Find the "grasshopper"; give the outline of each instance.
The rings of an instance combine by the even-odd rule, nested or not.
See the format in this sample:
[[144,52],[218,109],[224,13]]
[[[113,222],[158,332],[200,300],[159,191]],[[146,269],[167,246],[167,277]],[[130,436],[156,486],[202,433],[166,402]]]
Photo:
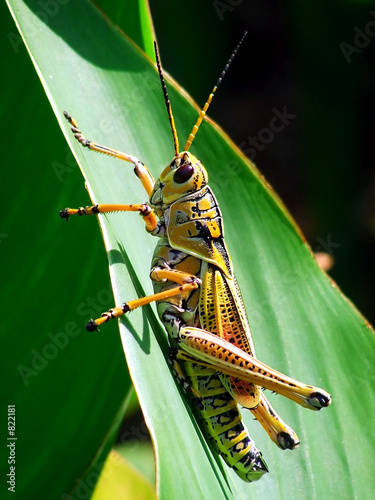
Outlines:
[[175,155],[156,181],[138,158],[87,140],[72,117],[64,112],[76,139],[86,148],[132,163],[136,176],[140,179],[149,198],[148,203],[123,205],[103,204],[75,209],[67,208],[59,213],[66,220],[72,215],[88,215],[112,212],[138,212],[143,218],[146,229],[150,234],[159,238],[153,256],[150,276],[155,294],[127,302],[104,313],[97,319],[91,319],[86,326],[89,331],[97,330],[100,325],[146,304],[156,302],[158,314],[167,332],[170,344],[169,360],[174,374],[185,391],[189,391],[195,403],[197,419],[203,432],[216,451],[243,480],[249,482],[257,480],[268,471],[267,465],[243,424],[238,404],[250,410],[272,439],[282,449],[295,449],[300,443],[295,433],[277,414],[265,397],[262,388],[276,392],[311,410],[319,410],[331,403],[330,395],[323,390],[294,380],[257,360],[248,319],[224,238],[222,215],[214,194],[208,185],[208,174],[201,162],[188,151],[192,143],[215,93],[244,38],[246,32],[232,54],[200,113],[182,152],[180,152],[176,129],[156,43],[155,48],[157,66],[173,136]]

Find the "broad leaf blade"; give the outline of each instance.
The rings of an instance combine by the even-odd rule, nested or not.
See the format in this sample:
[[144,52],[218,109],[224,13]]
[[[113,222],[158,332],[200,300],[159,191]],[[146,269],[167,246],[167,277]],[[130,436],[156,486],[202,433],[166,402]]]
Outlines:
[[[60,498],[71,493],[88,495],[92,490],[106,456],[112,447],[126,408],[126,395],[132,386],[124,359],[116,323],[108,328],[105,336],[91,336],[84,330],[84,322],[88,315],[97,314],[114,303],[109,279],[106,255],[99,236],[97,246],[91,235],[98,230],[95,219],[80,227],[64,223],[59,217],[59,210],[65,207],[69,196],[87,205],[89,198],[84,191],[82,177],[58,125],[5,2],[1,6],[2,42],[2,62],[5,69],[1,108],[2,135],[4,143],[2,170],[2,201],[4,205],[1,228],[1,301],[4,312],[1,331],[2,358],[1,365],[2,384],[1,399],[4,410],[9,403],[16,405],[16,498]],[[1,468],[2,476],[6,477],[11,465],[4,456]],[[29,10],[21,3],[19,14]],[[36,28],[34,24],[31,28],[34,37]]]

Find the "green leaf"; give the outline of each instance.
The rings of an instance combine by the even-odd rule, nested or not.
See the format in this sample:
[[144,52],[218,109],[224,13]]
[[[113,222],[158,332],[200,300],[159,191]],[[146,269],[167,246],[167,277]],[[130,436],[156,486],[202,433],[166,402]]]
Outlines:
[[[368,498],[374,487],[372,460],[375,438],[366,428],[367,419],[374,414],[375,404],[372,390],[374,338],[371,328],[317,265],[311,252],[285,208],[254,168],[216,125],[210,122],[203,124],[192,147],[209,172],[210,180],[223,212],[227,240],[252,326],[259,359],[277,369],[305,382],[322,387],[333,395],[332,406],[318,413],[305,410],[284,399],[270,395],[270,400],[284,420],[295,429],[301,440],[299,450],[283,453],[270,441],[257,423],[244,411],[244,421],[268,463],[270,474],[252,485],[244,483],[212,453],[200,433],[187,402],[172,377],[166,362],[167,339],[152,306],[134,312],[122,321],[120,329],[127,361],[155,447],[158,495],[162,498],[308,498],[320,499],[334,496]],[[156,70],[151,61],[89,3],[71,1],[46,21],[39,18],[34,4],[8,0],[57,118],[84,174],[93,202],[127,203],[145,201],[144,191],[132,172],[131,165],[85,151],[77,144],[62,116],[64,108],[73,115],[87,137],[139,157],[156,177],[173,156],[172,138]],[[140,218],[131,214],[113,214],[100,217],[117,303],[153,292],[147,270],[155,242],[144,230]],[[167,83],[181,143],[188,136],[198,112],[196,106],[169,77]],[[83,250],[72,252],[60,272],[63,276],[75,260],[83,268],[90,257],[94,239],[90,235]],[[96,359],[104,353],[100,350],[92,367],[85,369],[87,393],[98,387],[97,377],[110,378]],[[73,231],[80,231],[93,221],[72,218],[71,223],[59,229],[67,240],[74,238]],[[85,204],[84,193],[70,192],[64,188],[62,205],[79,206]],[[96,338],[111,342],[107,324]],[[71,292],[56,281],[54,288],[69,296]],[[89,420],[92,427],[103,423],[97,414]],[[46,472],[58,475],[58,463]],[[92,404],[104,404],[93,396]],[[47,471],[46,461],[38,470]],[[49,437],[55,447],[55,433]],[[62,312],[55,311],[63,323]]]
[[[87,317],[111,306],[113,301],[105,250],[98,235],[96,244],[92,235],[97,233],[97,222],[93,220],[81,226],[63,223],[58,213],[68,202],[69,197],[89,204],[81,174],[61,132],[21,38],[6,5],[0,5],[2,33],[1,50],[4,75],[0,108],[3,144],[2,163],[2,198],[3,208],[0,228],[1,284],[1,299],[3,315],[0,332],[2,349],[1,370],[1,400],[5,427],[7,405],[16,404],[16,498],[62,498],[66,495],[89,495],[115,439],[127,405],[127,394],[133,388],[126,366],[116,323],[109,326],[104,335],[89,335],[83,327]],[[5,487],[11,487],[6,482],[10,467],[5,440],[0,468]],[[37,28],[31,25],[33,37]],[[28,9],[23,3],[20,12]],[[38,11],[44,12],[38,3]]]
[[118,28],[122,29],[127,36],[139,46],[151,59],[155,61],[154,46],[153,42],[155,38],[153,28],[148,2],[144,1],[132,0],[125,1],[117,0],[99,0],[96,3]]
[[136,498],[139,500],[152,500],[156,498],[154,487],[151,482],[147,480],[122,457],[119,453],[112,450],[107,459],[91,500],[102,500],[126,498]]

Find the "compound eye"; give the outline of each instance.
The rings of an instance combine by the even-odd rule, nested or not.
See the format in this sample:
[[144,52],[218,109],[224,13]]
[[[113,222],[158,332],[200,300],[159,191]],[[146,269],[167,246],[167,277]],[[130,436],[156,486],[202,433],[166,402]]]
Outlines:
[[184,164],[177,169],[174,174],[173,179],[176,183],[180,184],[184,183],[190,179],[194,173],[194,167],[190,164]]

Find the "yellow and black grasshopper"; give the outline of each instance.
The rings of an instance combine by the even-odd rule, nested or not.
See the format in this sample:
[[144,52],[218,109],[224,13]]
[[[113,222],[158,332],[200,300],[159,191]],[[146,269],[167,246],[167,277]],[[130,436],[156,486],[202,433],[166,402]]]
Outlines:
[[309,409],[318,410],[331,404],[330,395],[321,389],[294,380],[265,365],[256,359],[250,328],[240,291],[234,275],[232,263],[224,240],[223,223],[219,206],[208,184],[208,175],[202,163],[188,152],[216,90],[243,40],[244,36],[230,58],[201,112],[186,143],[184,151],[180,152],[176,130],[162,71],[156,43],[155,48],[157,65],[174,139],[175,156],[156,181],[138,158],[97,144],[86,139],[73,118],[64,113],[76,138],[84,147],[134,164],[135,173],[142,183],[149,197],[148,203],[124,205],[98,205],[76,209],[64,209],[59,215],[67,220],[71,214],[87,215],[119,211],[140,213],[150,234],[160,238],[154,252],[150,276],[154,287],[154,295],[133,300],[110,310],[97,319],[88,321],[87,330],[93,331],[106,321],[119,317],[136,308],[156,301],[159,316],[168,334],[170,345],[170,359],[174,374],[185,390],[189,390],[196,401],[196,414],[202,431],[225,461],[245,481],[256,481],[269,469],[242,422],[238,404],[250,410],[276,444],[284,450],[298,447],[299,441],[294,431],[281,420],[268,402],[261,389],[265,388],[282,395]]

